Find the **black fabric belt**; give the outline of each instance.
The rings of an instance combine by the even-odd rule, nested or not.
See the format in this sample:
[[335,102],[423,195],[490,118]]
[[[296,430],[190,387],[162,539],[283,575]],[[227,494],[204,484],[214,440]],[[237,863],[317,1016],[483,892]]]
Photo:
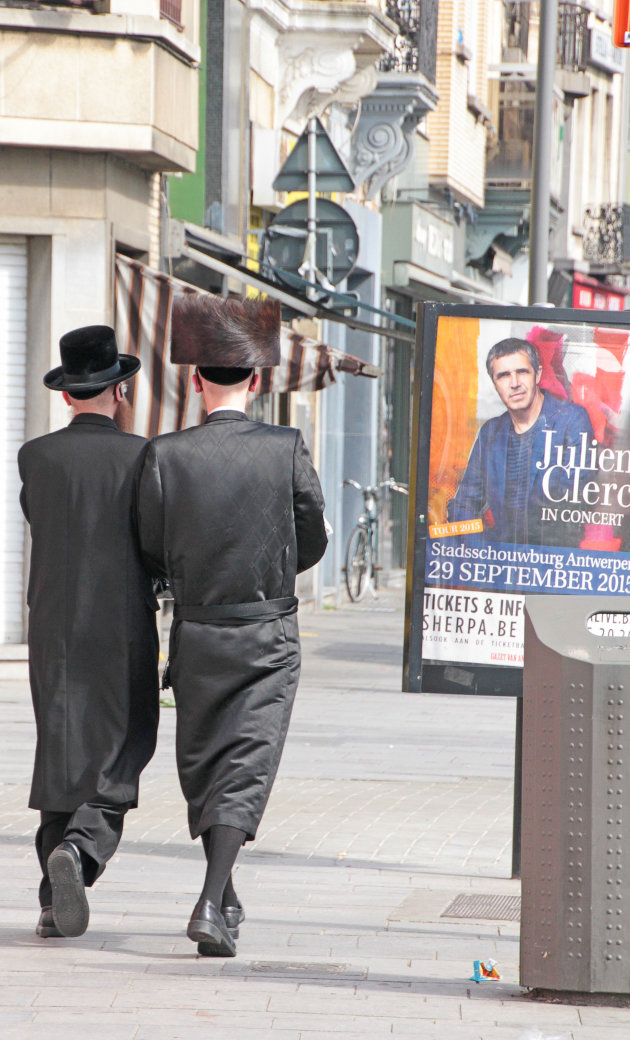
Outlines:
[[296,613],[298,608],[298,599],[294,596],[276,599],[255,601],[246,603],[201,605],[175,605],[173,617],[176,620],[215,624],[249,624],[262,621],[272,621]]

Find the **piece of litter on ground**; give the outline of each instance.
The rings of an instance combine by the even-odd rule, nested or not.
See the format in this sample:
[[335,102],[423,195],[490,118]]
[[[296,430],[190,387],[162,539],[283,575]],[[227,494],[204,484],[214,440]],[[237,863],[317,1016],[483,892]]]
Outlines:
[[500,981],[501,977],[496,968],[496,961],[489,959],[485,961],[477,960],[473,961],[474,974],[470,977],[470,981],[480,982],[495,981]]

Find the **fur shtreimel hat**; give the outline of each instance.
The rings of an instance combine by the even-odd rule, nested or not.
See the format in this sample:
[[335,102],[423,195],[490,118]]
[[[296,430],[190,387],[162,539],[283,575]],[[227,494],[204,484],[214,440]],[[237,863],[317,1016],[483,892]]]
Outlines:
[[278,300],[228,298],[212,295],[186,294],[174,298],[172,311],[171,360],[174,364],[235,368],[271,367],[279,364],[281,359],[280,340],[281,308]]

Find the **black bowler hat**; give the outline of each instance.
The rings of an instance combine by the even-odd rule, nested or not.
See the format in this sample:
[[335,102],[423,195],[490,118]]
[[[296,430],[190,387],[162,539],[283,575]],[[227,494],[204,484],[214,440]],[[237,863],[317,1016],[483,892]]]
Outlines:
[[46,374],[43,380],[47,387],[54,390],[65,391],[72,395],[72,392],[101,391],[135,375],[141,366],[140,360],[130,355],[119,354],[114,330],[110,327],[102,325],[95,325],[75,329],[62,336],[59,343],[62,364]]

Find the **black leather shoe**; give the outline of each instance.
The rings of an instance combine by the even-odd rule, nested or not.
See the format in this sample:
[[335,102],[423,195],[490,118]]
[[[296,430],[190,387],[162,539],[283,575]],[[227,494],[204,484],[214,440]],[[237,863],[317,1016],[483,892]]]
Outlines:
[[236,946],[227,928],[223,915],[210,900],[200,899],[194,909],[187,930],[188,937],[199,944],[199,952],[204,956],[233,957],[236,953]]
[[245,919],[245,912],[241,903],[237,900],[237,905],[221,905],[221,912],[224,918],[228,932],[235,941],[239,936],[239,926]]
[[52,888],[52,913],[54,923],[62,936],[75,937],[85,933],[89,920],[89,907],[86,899],[81,858],[78,848],[71,842],[65,841],[55,848],[48,858],[47,868]]
[[52,906],[42,908],[39,921],[36,927],[36,934],[43,938],[53,938],[62,937],[62,933],[56,927],[53,919]]

